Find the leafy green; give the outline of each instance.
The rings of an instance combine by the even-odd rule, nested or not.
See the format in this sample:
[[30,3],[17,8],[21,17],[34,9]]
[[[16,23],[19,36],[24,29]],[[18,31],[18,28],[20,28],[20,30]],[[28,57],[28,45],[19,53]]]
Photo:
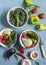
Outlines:
[[15,43],[16,39],[16,32],[15,31],[11,31],[10,35],[6,43],[6,46],[11,47],[11,45]]
[[31,31],[30,30],[27,34],[27,36],[35,39],[38,40],[38,37],[36,33]]
[[30,52],[26,52],[28,53],[25,55],[29,57],[30,56]]
[[32,11],[29,11],[28,14],[30,17],[32,13]]
[[14,54],[14,57],[17,61],[18,59],[18,58],[16,54]]
[[39,62],[35,62],[36,65],[39,65]]
[[36,5],[30,5],[33,6],[36,8],[40,8],[40,6]]
[[18,27],[23,25],[25,23],[26,19],[26,14],[21,8],[17,8],[15,11],[11,11],[9,16],[10,20],[10,23],[13,25]]

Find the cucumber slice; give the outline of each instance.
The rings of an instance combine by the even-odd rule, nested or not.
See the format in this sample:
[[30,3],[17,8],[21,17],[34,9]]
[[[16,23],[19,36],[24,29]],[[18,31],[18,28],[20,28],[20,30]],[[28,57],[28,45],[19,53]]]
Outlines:
[[29,38],[27,39],[22,43],[26,46],[24,47],[30,47],[32,44],[33,43],[31,39]]

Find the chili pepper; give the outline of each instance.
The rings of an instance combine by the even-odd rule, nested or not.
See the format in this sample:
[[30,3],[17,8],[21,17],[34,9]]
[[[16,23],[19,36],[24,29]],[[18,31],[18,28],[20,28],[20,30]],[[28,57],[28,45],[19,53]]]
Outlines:
[[19,53],[15,53],[17,54],[23,58],[25,59],[26,58],[20,51]]
[[19,48],[20,52],[23,54],[24,54],[24,50],[21,48]]

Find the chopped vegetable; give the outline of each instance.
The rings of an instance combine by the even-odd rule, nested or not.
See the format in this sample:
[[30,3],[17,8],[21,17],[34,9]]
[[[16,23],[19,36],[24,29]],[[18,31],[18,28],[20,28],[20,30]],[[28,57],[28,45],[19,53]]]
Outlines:
[[1,39],[1,43],[4,44],[6,44],[6,40]]
[[23,41],[27,39],[27,38],[26,34],[22,34],[22,35],[21,37]]
[[0,38],[1,42],[1,43],[6,44],[6,40],[7,41],[9,37],[8,34],[6,34],[1,36],[0,35],[1,40]]
[[9,37],[8,34],[4,35],[3,38],[4,40],[8,40]]
[[26,39],[23,43],[26,48],[30,48],[32,44],[32,40],[28,38],[29,39]]
[[40,24],[36,26],[36,29],[41,30],[46,30],[46,26],[44,24]]
[[3,38],[2,34],[0,37],[0,40],[4,39]]
[[30,18],[30,22],[33,24],[38,24],[40,20],[38,16],[33,16]]

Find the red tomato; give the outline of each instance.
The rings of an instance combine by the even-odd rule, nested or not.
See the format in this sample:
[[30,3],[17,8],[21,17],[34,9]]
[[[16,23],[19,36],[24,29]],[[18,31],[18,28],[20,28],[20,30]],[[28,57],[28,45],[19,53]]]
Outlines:
[[0,36],[0,40],[3,39],[3,36]]
[[2,39],[1,42],[1,43],[5,44],[6,42],[6,41]]
[[33,15],[34,14],[38,12],[38,8],[34,8],[32,11]]
[[2,37],[4,38],[2,39],[7,40],[9,36],[7,34]]
[[42,13],[38,16],[42,19],[45,18],[45,14],[43,13]]

